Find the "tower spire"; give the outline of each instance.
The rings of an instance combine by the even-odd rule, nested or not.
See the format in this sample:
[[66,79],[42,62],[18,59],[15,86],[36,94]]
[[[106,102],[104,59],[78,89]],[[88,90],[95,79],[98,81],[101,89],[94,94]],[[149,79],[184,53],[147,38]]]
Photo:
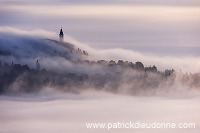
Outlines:
[[59,37],[60,41],[63,42],[64,34],[61,26]]

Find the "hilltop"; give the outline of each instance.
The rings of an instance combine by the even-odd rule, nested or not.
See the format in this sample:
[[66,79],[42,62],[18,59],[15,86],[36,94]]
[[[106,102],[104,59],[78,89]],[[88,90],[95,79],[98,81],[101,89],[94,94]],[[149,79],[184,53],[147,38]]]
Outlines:
[[63,91],[79,93],[80,92],[87,89],[104,90],[114,93],[124,92],[132,95],[141,94],[154,94],[160,87],[165,88],[171,87],[177,84],[177,82],[181,84],[185,87],[198,89],[200,85],[198,81],[200,78],[200,74],[189,74],[191,75],[176,73],[172,68],[171,70],[159,71],[155,65],[147,67],[143,65],[143,63],[139,61],[134,62],[121,60],[115,61],[113,60],[107,61],[103,59],[102,60],[92,61],[87,59],[90,54],[70,43],[62,41],[58,41],[50,39],[43,39],[37,38],[16,36],[12,37],[5,36],[1,36],[0,41],[1,45],[0,56],[0,93],[3,94],[29,93],[38,92],[44,88],[48,87]]

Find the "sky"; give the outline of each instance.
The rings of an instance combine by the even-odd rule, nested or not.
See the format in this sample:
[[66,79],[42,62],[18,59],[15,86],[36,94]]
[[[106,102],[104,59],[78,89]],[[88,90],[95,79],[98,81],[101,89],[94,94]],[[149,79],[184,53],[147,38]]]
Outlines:
[[153,0],[97,0],[60,0],[56,1],[50,0],[45,0],[41,1],[37,0],[0,0],[0,16],[1,20],[0,25],[2,27],[13,27],[26,30],[41,29],[54,32],[59,32],[60,27],[63,27],[64,33],[74,38],[80,42],[86,43],[92,47],[105,48],[118,48],[133,49],[148,52],[154,52],[159,54],[164,53],[162,54],[176,53],[176,49],[182,54],[198,54],[200,39],[199,37],[200,33],[200,1],[196,0],[171,0],[167,1]]

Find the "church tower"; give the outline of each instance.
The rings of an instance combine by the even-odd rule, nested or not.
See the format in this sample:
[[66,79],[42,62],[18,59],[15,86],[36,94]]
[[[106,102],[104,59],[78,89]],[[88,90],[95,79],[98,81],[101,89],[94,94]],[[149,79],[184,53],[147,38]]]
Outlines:
[[62,42],[64,41],[63,37],[64,39],[64,34],[61,26],[59,37],[61,43]]

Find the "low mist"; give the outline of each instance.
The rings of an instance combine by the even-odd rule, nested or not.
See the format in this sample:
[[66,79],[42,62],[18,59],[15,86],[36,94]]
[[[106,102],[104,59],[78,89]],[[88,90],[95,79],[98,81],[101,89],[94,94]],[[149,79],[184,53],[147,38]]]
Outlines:
[[[100,133],[109,132],[113,133],[122,132],[134,132],[143,133],[150,132],[159,133],[161,132],[166,133],[170,132],[175,133],[198,133],[200,129],[199,126],[199,106],[200,86],[199,82],[200,76],[198,73],[198,63],[194,64],[198,57],[186,57],[182,58],[174,57],[160,57],[155,54],[144,53],[121,49],[98,50],[82,44],[72,39],[68,38],[64,42],[60,42],[55,39],[16,33],[14,34],[2,32],[0,35],[0,45],[1,43],[0,56],[1,66],[0,73],[1,80],[0,93],[0,132],[5,133],[42,133],[46,132],[51,133],[59,132],[62,133],[70,132],[83,133]],[[175,123],[182,122],[195,123],[197,128],[189,129],[112,129],[108,131],[107,129],[87,129],[85,124],[91,122],[130,122],[128,121],[137,122],[171,122]],[[40,65],[38,67],[37,60]],[[184,70],[187,70],[187,74]]]
[[[82,44],[69,37],[65,37],[65,42],[61,42],[54,39],[45,38],[44,36],[25,34],[27,32],[19,30],[9,29],[5,32],[1,31],[0,38],[1,47],[0,51],[1,69],[0,73],[2,77],[1,93],[3,94],[28,93],[37,93],[43,90],[43,88],[53,88],[62,92],[81,93],[87,90],[99,90],[118,94],[135,95],[174,95],[174,94],[181,95],[187,94],[189,92],[194,93],[199,92],[200,85],[199,82],[200,76],[198,73],[198,57],[186,57],[182,58],[174,57],[161,57],[155,54],[144,53],[121,49],[99,50],[91,48],[87,45]],[[39,62],[40,67],[37,71],[36,61]],[[12,33],[11,31],[16,31]]]
[[[58,132],[63,133],[67,132],[86,133],[116,133],[125,132],[129,133],[134,132],[145,133],[149,132],[160,133],[160,132],[167,133],[169,132],[174,133],[198,133],[200,129],[198,123],[200,123],[199,119],[200,117],[199,112],[199,96],[191,98],[187,98],[153,97],[141,97],[123,96],[100,92],[90,91],[80,95],[70,94],[68,93],[62,94],[60,92],[59,97],[56,92],[52,93],[46,93],[46,95],[43,93],[36,95],[22,95],[19,97],[15,97],[1,96],[0,99],[1,103],[0,116],[0,132],[5,133],[9,133],[13,132],[18,133],[41,133],[45,132],[52,133]],[[196,123],[196,128],[190,129],[109,129],[111,130],[103,129],[87,129],[84,123],[95,122],[130,122],[128,121],[137,122],[172,122],[176,123],[180,122],[185,123]]]

